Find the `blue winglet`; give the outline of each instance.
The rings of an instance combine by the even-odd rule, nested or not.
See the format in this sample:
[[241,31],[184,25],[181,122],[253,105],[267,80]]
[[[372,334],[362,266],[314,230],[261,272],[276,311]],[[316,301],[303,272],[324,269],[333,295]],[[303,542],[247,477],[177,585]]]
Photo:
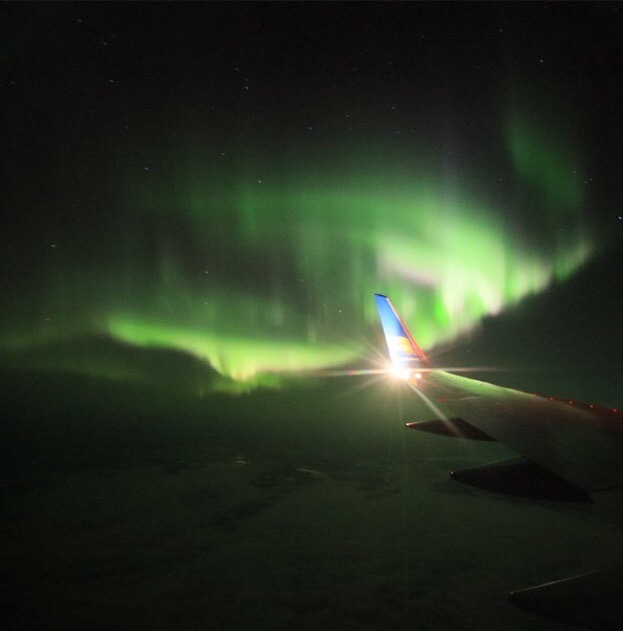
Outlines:
[[428,365],[428,358],[415,341],[391,302],[387,296],[380,294],[375,294],[375,299],[392,363],[396,368],[403,369],[416,368],[423,365]]

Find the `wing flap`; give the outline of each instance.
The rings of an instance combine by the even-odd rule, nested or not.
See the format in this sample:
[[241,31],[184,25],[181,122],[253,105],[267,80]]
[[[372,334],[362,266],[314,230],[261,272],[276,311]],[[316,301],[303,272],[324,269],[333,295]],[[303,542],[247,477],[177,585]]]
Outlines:
[[559,501],[591,502],[591,497],[567,481],[559,477],[535,463],[522,457],[503,461],[451,472],[451,477],[462,483],[489,491],[534,499],[543,499]]
[[620,630],[623,617],[623,568],[613,568],[597,572],[589,573],[517,591],[511,592],[509,600],[513,605],[569,624],[578,625],[585,628],[606,631]]

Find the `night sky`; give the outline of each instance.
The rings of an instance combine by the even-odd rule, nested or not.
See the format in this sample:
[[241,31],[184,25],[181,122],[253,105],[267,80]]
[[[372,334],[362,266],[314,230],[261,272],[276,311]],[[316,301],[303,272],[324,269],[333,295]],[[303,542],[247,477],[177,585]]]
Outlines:
[[[620,115],[623,93],[616,70],[622,52],[620,11],[616,4],[451,5],[184,3],[3,5],[3,90],[5,205],[3,238],[3,350],[35,365],[113,377],[129,369],[69,348],[91,336],[141,348],[156,347],[184,352],[248,387],[269,374],[338,365],[365,356],[377,327],[372,292],[390,294],[425,348],[452,341],[525,298],[566,280],[621,243],[621,186],[617,165],[623,150]],[[596,278],[589,305],[619,290],[617,279]]]
[[[506,385],[623,407],[623,116],[623,8],[617,3],[71,3],[2,3],[0,10],[3,205],[1,239],[0,363],[6,414],[3,430],[8,492],[21,529],[45,522],[45,499],[38,520],[23,509],[51,478],[24,479],[24,471],[111,468],[162,466],[168,484],[204,460],[257,468],[249,475],[210,469],[212,497],[261,490],[270,457],[272,488],[292,499],[304,488],[297,510],[308,509],[330,469],[339,488],[327,502],[360,510],[340,484],[381,494],[404,482],[402,468],[362,482],[352,471],[382,454],[383,461],[422,449],[432,459],[437,438],[403,440],[379,418],[399,418],[411,404],[378,380],[317,378],[347,368],[376,368],[385,353],[372,293],[388,294],[420,343],[438,365],[481,368],[477,375]],[[268,504],[255,496],[203,518],[222,537],[238,537],[231,558],[246,558],[241,528]],[[343,580],[327,569],[332,596],[300,587],[295,618],[323,610],[328,601],[366,601],[369,592],[343,593]],[[34,587],[9,594],[18,605],[14,627],[38,621],[24,613],[31,595],[43,613],[47,602]],[[342,628],[385,628],[385,604],[362,618],[335,618]],[[447,453],[414,477],[425,484],[450,466]],[[76,520],[99,522],[101,506],[85,517],[68,505],[59,532]],[[282,605],[264,594],[254,600],[270,628],[281,628],[266,612]],[[45,584],[41,567],[33,560],[22,584]],[[222,613],[221,628],[250,628],[230,610]],[[140,594],[120,627],[138,628]],[[65,484],[88,497],[87,481],[77,475]],[[96,582],[123,570],[105,560]],[[84,594],[81,604],[85,622],[98,606]],[[506,628],[540,628],[519,618],[505,620]],[[494,616],[465,628],[502,628]],[[65,604],[63,628],[81,627]],[[519,582],[552,578],[537,571],[518,576]],[[463,502],[443,486],[439,502]],[[404,587],[403,604],[420,588]],[[353,465],[340,479],[338,461]],[[131,562],[123,580],[136,580]],[[309,543],[310,558],[322,552]],[[297,580],[310,570],[304,561]]]

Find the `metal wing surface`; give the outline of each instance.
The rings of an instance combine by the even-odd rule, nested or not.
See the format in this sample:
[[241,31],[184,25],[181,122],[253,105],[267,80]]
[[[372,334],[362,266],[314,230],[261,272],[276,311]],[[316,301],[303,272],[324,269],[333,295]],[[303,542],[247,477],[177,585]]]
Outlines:
[[526,393],[433,369],[420,372],[421,378],[410,377],[409,382],[451,418],[460,418],[496,440],[504,443],[525,457],[590,494],[623,487],[623,419],[618,411]]

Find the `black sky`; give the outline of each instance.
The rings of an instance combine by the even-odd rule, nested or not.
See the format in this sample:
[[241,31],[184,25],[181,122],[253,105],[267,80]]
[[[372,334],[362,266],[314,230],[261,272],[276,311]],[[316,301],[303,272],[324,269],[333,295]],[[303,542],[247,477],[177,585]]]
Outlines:
[[525,99],[546,126],[563,117],[571,141],[577,144],[593,182],[587,207],[607,213],[620,189],[612,157],[621,153],[620,104],[623,96],[617,70],[622,49],[620,8],[613,3],[240,3],[7,3],[3,5],[4,86],[2,103],[7,154],[12,177],[53,171],[67,187],[68,199],[81,181],[103,190],[109,169],[129,169],[144,161],[158,161],[153,152],[174,141],[197,142],[205,135],[244,154],[267,144],[272,155],[325,154],[379,146],[404,152],[404,141],[389,134],[397,129],[416,128],[417,141],[438,149],[442,142],[451,143],[459,161],[492,168],[498,160],[497,122],[515,98]]

